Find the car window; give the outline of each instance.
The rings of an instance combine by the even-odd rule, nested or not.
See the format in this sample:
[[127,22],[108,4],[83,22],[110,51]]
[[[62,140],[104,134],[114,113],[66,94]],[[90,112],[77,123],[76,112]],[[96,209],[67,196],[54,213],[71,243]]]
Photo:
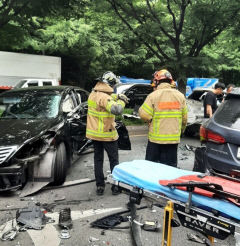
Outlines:
[[60,95],[56,94],[41,93],[27,92],[23,92],[25,93],[11,94],[5,95],[0,98],[0,119],[13,118],[18,119],[16,118],[29,119],[52,118],[57,116],[59,107],[60,99]]
[[137,94],[142,94],[147,95],[152,92],[152,87],[150,86],[146,86],[138,85],[140,86],[135,86],[132,88],[128,90],[127,94],[130,93],[134,94],[133,93],[136,95]]
[[75,91],[77,95],[78,99],[80,103],[86,102],[88,99],[89,93],[87,91],[79,89],[75,89]]
[[232,99],[227,100],[223,103],[220,105],[218,109],[214,115],[214,120],[221,125],[232,128],[233,129],[240,129],[240,110],[239,103],[240,105],[240,100],[236,98],[232,98]]
[[43,81],[43,86],[51,86],[52,85],[52,81]]
[[37,86],[39,85],[37,79],[36,81],[32,80],[33,81],[29,81],[27,84],[28,87]]
[[191,99],[200,101],[204,99],[205,95],[209,92],[208,91],[200,90],[195,90],[192,92],[193,93],[189,95],[188,98]]
[[88,99],[88,94],[84,91],[80,91],[79,89],[78,93],[80,93],[81,98],[81,102],[86,102]]

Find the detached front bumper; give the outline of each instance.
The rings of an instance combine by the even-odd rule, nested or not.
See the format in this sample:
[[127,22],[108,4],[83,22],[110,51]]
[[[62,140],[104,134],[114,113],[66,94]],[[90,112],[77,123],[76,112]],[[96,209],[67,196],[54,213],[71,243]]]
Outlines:
[[12,165],[8,167],[0,167],[0,191],[5,191],[17,189],[21,187],[22,187],[23,182],[25,182],[24,167],[21,165]]

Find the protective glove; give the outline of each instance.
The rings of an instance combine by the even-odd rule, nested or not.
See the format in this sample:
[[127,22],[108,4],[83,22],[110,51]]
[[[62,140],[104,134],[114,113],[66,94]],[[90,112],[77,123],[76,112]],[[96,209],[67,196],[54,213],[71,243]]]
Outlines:
[[124,101],[126,105],[129,101],[129,98],[123,94],[118,94],[118,99]]
[[118,95],[114,93],[112,93],[111,96],[114,101],[117,101],[118,97]]

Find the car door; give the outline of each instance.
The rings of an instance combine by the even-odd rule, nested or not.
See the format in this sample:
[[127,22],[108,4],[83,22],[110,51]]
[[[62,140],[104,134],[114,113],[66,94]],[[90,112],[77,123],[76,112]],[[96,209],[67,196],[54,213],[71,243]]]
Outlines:
[[[79,154],[83,151],[84,151],[87,146],[89,146],[90,142],[86,137],[86,131],[87,111],[87,104],[86,99],[82,99],[81,94],[83,95],[84,94],[79,92],[81,91],[72,90],[71,93],[71,98],[74,105],[74,107],[67,115],[67,119],[69,131],[70,137],[71,135],[72,148],[73,152]],[[84,101],[86,102],[82,102],[82,100]]]

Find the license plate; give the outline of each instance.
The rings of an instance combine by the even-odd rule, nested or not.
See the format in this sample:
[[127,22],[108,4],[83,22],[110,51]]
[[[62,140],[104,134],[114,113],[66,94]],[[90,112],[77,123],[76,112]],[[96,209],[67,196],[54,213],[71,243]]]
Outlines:
[[237,155],[237,159],[238,157],[240,160],[240,147],[238,147]]

